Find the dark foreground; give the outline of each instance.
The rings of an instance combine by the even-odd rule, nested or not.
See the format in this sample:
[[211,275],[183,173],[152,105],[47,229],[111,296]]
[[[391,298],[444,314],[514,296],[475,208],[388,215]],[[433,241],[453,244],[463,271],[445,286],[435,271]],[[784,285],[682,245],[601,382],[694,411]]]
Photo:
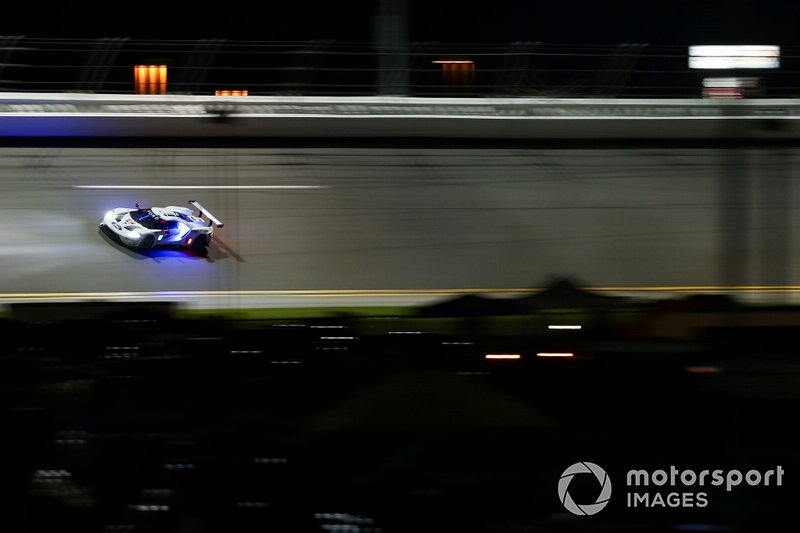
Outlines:
[[[131,307],[100,315],[42,316],[26,312],[0,323],[0,487],[2,531],[162,532],[341,531],[361,532],[474,531],[792,531],[793,502],[798,498],[798,438],[794,429],[800,390],[800,366],[795,345],[800,322],[794,309],[744,311],[723,301],[698,301],[637,309],[609,307],[565,313],[548,310],[489,319],[454,310],[418,317],[248,321],[175,318],[168,310]],[[733,486],[626,486],[626,474],[631,469],[668,470],[741,470],[783,469],[782,485]],[[614,488],[608,505],[594,516],[574,516],[559,502],[558,481],[567,466],[587,460],[604,468]],[[568,488],[578,504],[594,503],[601,489],[595,477],[578,475]],[[646,494],[651,506],[628,506],[630,493]],[[583,322],[582,330],[549,330],[547,324]],[[542,353],[572,353],[573,357],[536,357]],[[519,355],[520,359],[487,359],[485,355]]]

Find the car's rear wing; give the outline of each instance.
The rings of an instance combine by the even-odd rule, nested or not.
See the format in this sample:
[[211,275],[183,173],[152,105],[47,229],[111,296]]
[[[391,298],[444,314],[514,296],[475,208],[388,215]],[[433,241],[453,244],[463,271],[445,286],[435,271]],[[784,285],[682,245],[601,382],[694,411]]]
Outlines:
[[223,223],[218,219],[209,211],[196,201],[191,200],[187,203],[198,209],[201,214],[206,216],[209,220],[209,226],[213,224],[220,228],[223,227]]

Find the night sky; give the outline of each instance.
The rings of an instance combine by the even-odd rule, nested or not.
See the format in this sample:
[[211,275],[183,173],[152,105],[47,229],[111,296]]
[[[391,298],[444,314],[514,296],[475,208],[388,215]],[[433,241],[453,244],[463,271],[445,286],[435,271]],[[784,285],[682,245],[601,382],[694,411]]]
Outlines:
[[[675,1],[577,1],[487,0],[483,3],[448,0],[408,0],[409,18],[408,41],[431,41],[447,43],[483,43],[521,41],[586,44],[640,43],[675,45],[719,43],[728,44],[775,44],[790,46],[800,41],[800,10],[795,3],[747,0]],[[0,26],[0,35],[71,38],[118,37],[164,39],[220,38],[269,41],[284,40],[330,39],[347,42],[367,42],[373,39],[378,0],[307,0],[246,2],[239,0],[213,2],[154,2],[126,0],[70,2],[43,0],[38,2],[17,2],[4,8]]]

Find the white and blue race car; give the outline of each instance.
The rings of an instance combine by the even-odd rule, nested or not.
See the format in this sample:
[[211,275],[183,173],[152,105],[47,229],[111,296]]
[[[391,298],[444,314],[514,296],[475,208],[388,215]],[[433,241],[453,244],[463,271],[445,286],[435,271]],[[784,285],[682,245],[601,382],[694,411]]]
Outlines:
[[[192,200],[188,202],[199,211],[197,215],[192,209],[176,206],[141,208],[137,202],[136,208],[117,208],[106,213],[100,228],[116,237],[124,244],[142,250],[146,250],[156,247],[187,247],[199,253],[205,253],[213,237],[213,227],[223,227],[223,223],[196,201]],[[207,222],[202,218],[203,214],[208,218]]]

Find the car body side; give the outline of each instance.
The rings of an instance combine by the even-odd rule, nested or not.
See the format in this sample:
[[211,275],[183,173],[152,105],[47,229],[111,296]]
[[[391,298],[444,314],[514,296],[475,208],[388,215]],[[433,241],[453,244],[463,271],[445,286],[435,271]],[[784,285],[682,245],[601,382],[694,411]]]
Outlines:
[[177,206],[138,208],[117,208],[106,213],[100,226],[114,235],[125,245],[140,249],[170,246],[187,247],[195,249],[205,249],[213,237],[213,227],[195,214],[191,209]]

